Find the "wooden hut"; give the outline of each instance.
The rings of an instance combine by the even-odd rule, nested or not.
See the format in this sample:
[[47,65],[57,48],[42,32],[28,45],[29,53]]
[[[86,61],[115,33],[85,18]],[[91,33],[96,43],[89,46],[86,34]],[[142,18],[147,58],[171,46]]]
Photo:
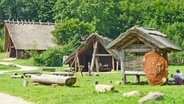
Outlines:
[[118,65],[116,63],[119,61],[117,52],[113,50],[106,49],[106,46],[112,41],[107,38],[108,37],[103,37],[97,34],[98,33],[93,33],[72,53],[68,56],[64,62],[64,64],[68,64],[71,66],[75,67],[75,71],[80,71],[79,69],[86,72],[87,71],[104,71],[108,71],[112,70],[117,69]]
[[40,53],[41,52],[48,49],[50,47],[55,47],[56,45],[53,41],[53,36],[51,33],[52,30],[54,30],[54,23],[44,22],[40,22],[22,21],[15,21],[5,20],[4,23],[4,49],[7,50],[8,54],[9,57],[24,58],[28,57],[27,56],[26,51],[31,50],[35,50]]
[[164,56],[166,60],[168,60],[167,55],[168,52],[181,50],[181,48],[172,43],[169,39],[167,39],[166,35],[160,32],[155,29],[151,28],[146,28],[138,26],[134,26],[123,33],[113,41],[109,44],[107,48],[112,49],[119,51],[120,55],[120,61],[121,65],[122,77],[124,84],[126,81],[126,75],[136,75],[137,81],[138,83],[139,81],[140,75],[144,75],[145,74],[143,71],[142,60],[145,53],[152,51],[158,52],[162,54],[162,56]]

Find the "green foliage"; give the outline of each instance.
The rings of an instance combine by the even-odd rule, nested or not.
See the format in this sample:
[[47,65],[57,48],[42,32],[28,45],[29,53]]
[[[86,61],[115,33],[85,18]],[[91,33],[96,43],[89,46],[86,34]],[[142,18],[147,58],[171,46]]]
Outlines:
[[0,3],[0,13],[1,15],[2,13],[2,19],[0,15],[0,20],[9,19],[19,19],[34,20],[39,21],[37,20],[48,21],[53,21],[52,13],[53,14],[52,8],[54,5],[56,1],[56,0],[25,0],[1,0]]
[[85,38],[89,36],[89,34],[93,33],[95,31],[95,27],[92,24],[79,21],[79,19],[71,19],[67,20],[63,22],[62,22],[56,26],[56,29],[52,32],[55,37],[55,39],[56,43],[63,46],[61,51],[62,51],[63,55],[69,54],[70,53],[78,47]]
[[42,52],[44,53],[38,54],[37,53],[36,57],[32,57],[36,65],[51,66],[57,66],[61,65],[61,63],[62,59],[61,61],[63,54],[63,52],[61,47],[54,47],[56,48],[51,48],[46,51]]
[[68,43],[74,39],[75,43],[74,41],[74,44],[78,44],[78,42],[82,41],[82,37],[86,37],[87,36],[93,32],[95,31],[95,30],[94,26],[89,23],[87,23],[79,21],[79,19],[71,19],[64,22],[59,23],[61,24],[56,25],[56,29],[52,32],[55,37],[56,42],[60,45],[63,45]]

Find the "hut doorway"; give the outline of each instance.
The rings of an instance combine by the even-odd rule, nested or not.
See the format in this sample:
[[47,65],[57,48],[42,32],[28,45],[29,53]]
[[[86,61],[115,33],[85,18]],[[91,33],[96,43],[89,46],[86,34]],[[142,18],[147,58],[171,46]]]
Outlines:
[[86,73],[89,69],[90,63],[91,65],[92,55],[88,55],[90,54],[86,55],[85,56],[85,61],[84,66],[85,64],[84,69],[84,70]]
[[16,58],[16,52],[15,48],[11,48],[10,51],[10,57],[14,58],[15,56]]

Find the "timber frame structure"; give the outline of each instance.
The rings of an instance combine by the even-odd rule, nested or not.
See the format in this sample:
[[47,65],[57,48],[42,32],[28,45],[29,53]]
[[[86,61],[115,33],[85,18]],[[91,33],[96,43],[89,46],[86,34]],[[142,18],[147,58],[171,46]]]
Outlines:
[[18,21],[11,20],[13,21],[7,20],[5,20],[4,23],[4,50],[6,50],[8,54],[8,57],[24,58],[28,58],[29,56],[26,51],[35,50],[39,53],[53,47],[57,46],[54,42],[53,40],[54,38],[52,34],[51,33],[54,29],[54,25],[55,23],[44,22],[38,21],[40,22],[28,21]]
[[106,37],[103,37],[97,34],[98,33],[93,33],[73,52],[68,56],[64,62],[64,64],[69,64],[70,67],[74,67],[75,71],[93,72],[94,71],[98,72],[101,71],[105,71],[118,70],[119,60],[118,54],[117,51],[109,49],[106,48],[106,46],[112,41]]
[[[126,75],[136,75],[136,83],[139,83],[140,81],[140,75],[145,75],[142,65],[142,61],[144,54],[151,51],[158,52],[168,61],[168,58],[167,53],[173,51],[180,51],[181,49],[180,47],[174,44],[168,39],[167,39],[166,35],[160,32],[153,28],[146,28],[138,26],[134,26],[123,33],[108,45],[107,48],[112,49],[119,51],[120,55],[121,71],[122,75],[122,79],[125,84],[126,82]],[[130,57],[133,53],[133,58],[131,59]],[[133,63],[136,65],[129,65]],[[130,59],[132,61],[126,61]]]

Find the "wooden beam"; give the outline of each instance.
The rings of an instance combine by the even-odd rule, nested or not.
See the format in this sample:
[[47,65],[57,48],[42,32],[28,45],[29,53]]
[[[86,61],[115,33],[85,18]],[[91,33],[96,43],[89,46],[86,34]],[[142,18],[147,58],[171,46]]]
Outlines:
[[121,69],[122,78],[124,85],[126,82],[125,69],[125,52],[122,48],[122,52],[121,50],[120,55]]
[[125,52],[147,52],[152,51],[152,48],[141,48],[143,49],[138,48],[134,48],[132,49],[124,49]]
[[[98,41],[95,41],[95,43],[93,45],[94,50],[93,51],[91,64],[90,68],[90,72],[92,72],[93,68],[94,68],[95,56],[97,49]],[[89,72],[89,74],[90,74],[90,73]]]
[[116,63],[116,71],[118,71],[119,62],[117,60]]
[[149,43],[145,40],[140,37],[137,38],[145,44],[152,48],[156,48],[155,47],[154,45]]
[[115,68],[115,63],[114,65],[115,61],[114,57],[112,57],[112,69],[114,72]]
[[80,65],[79,61],[78,52],[76,54],[77,66],[80,72]]
[[139,40],[137,38],[133,38],[133,39],[127,42],[126,44],[122,45],[123,46],[119,48],[122,48],[120,49],[125,48],[136,41],[137,40]]
[[75,63],[75,72],[77,72],[77,63],[76,54],[74,59]]
[[96,66],[96,71],[99,72],[99,66],[98,63],[99,65],[98,61],[98,57],[95,58]]
[[113,55],[107,54],[95,54],[95,56],[111,56]]

